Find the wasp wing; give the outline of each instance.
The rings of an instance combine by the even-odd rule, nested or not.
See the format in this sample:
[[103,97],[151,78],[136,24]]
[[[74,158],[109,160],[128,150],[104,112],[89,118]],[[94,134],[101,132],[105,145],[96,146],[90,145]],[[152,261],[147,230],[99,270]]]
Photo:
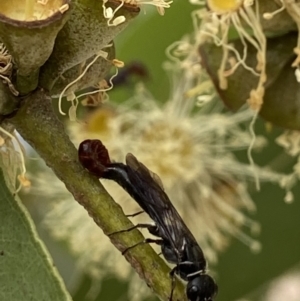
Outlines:
[[158,175],[149,170],[146,166],[137,160],[135,156],[129,153],[126,157],[126,165],[129,167],[128,172],[128,176],[132,185],[138,186],[139,192],[146,211],[159,227],[163,237],[169,241],[173,248],[177,250],[180,253],[184,247],[184,245],[188,243],[191,247],[194,246],[200,248],[191,232],[187,227],[168,197],[164,190],[162,183]]
[[126,164],[132,168],[132,169],[141,174],[148,180],[151,178],[151,183],[153,179],[155,184],[159,186],[163,191],[164,189],[163,184],[159,176],[155,173],[150,170],[142,163],[138,161],[136,157],[133,154],[129,153],[126,156]]

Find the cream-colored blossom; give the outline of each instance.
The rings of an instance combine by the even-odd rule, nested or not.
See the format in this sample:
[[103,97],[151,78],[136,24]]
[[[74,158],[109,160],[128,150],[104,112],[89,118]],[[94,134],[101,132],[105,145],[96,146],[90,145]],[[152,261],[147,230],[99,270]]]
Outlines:
[[104,17],[109,20],[107,22],[108,26],[116,26],[122,23],[126,20],[125,16],[118,16],[118,17],[114,19],[115,13],[124,5],[128,5],[135,6],[139,7],[143,5],[152,5],[156,7],[158,12],[160,15],[164,15],[165,11],[165,8],[169,8],[173,1],[159,0],[124,0],[120,1],[120,5],[114,10],[110,7],[106,7],[105,4],[109,1],[107,0],[103,0],[103,13]]
[[291,190],[300,179],[300,135],[299,131],[287,130],[276,139],[276,143],[282,147],[288,155],[297,158],[297,162],[293,165],[293,171],[289,174],[282,178],[280,182],[281,187],[285,188],[287,192],[285,199],[286,202],[289,203],[293,202],[294,198],[293,194],[292,194]]
[[107,20],[107,25],[110,26],[117,26],[122,23],[126,20],[125,16],[122,15],[115,18],[114,17],[117,11],[124,5],[124,1],[121,1],[118,7],[114,10],[110,7],[106,7],[105,4],[109,1],[107,0],[103,0],[103,5],[102,3],[103,11],[103,15]]
[[[235,156],[236,152],[246,150],[254,140],[253,150],[260,150],[266,141],[258,136],[256,140],[244,127],[253,117],[253,110],[243,110],[235,114],[227,113],[219,102],[215,102],[212,85],[199,65],[198,48],[198,34],[194,36],[188,36],[170,46],[167,50],[169,60],[165,65],[172,84],[169,99],[161,105],[142,85],[138,85],[131,99],[116,107],[112,104],[103,105],[89,114],[79,123],[70,123],[68,127],[72,141],[77,145],[84,139],[100,139],[108,149],[111,159],[119,162],[124,160],[126,153],[131,152],[151,170],[159,175],[172,202],[198,241],[209,263],[217,262],[218,253],[224,250],[233,238],[237,238],[255,251],[259,250],[261,244],[251,237],[252,233],[259,231],[259,224],[248,217],[245,211],[255,211],[255,205],[249,194],[248,186],[254,179],[254,171],[261,181],[279,182],[283,177],[267,169],[239,162]],[[63,195],[63,191],[56,186],[54,179],[45,181],[45,176],[39,176],[38,190],[45,192],[47,186],[47,195],[52,195],[57,201],[53,202],[44,219],[44,224],[55,238],[66,241],[78,259],[79,266],[98,281],[111,271],[121,278],[128,278],[131,274],[131,269],[119,252],[115,250],[108,240],[89,217],[85,210],[73,201],[69,195]],[[137,204],[117,185],[107,180],[101,180],[111,195],[123,207],[126,214],[131,214],[139,211]],[[140,299],[139,292],[146,287],[134,277],[130,284],[130,298],[134,300]],[[134,223],[148,220],[145,213],[132,219]]]
[[297,81],[299,82],[300,80],[299,76],[300,68],[300,10],[299,3],[295,0],[278,0],[277,2],[281,3],[281,7],[275,11],[271,13],[266,13],[262,16],[267,20],[272,18],[275,15],[285,10],[286,10],[288,14],[289,14],[296,24],[298,29],[298,37],[297,44],[294,49],[294,52],[296,56],[296,58],[292,64],[292,67],[295,67],[295,76]]
[[[227,78],[234,73],[237,67],[241,65],[258,77],[258,82],[256,88],[251,91],[247,102],[253,110],[259,111],[263,102],[264,90],[264,85],[267,79],[266,70],[266,38],[262,30],[259,13],[259,5],[258,1],[244,0],[233,0],[229,1],[215,0],[208,0],[207,4],[210,10],[202,9],[195,11],[193,16],[195,27],[198,28],[198,39],[199,45],[208,41],[212,41],[218,46],[222,47],[223,54],[218,73],[220,89],[227,89]],[[228,39],[229,31],[230,27],[234,27],[243,45],[243,51],[242,55],[235,49]],[[257,64],[254,68],[247,65],[246,61],[248,49],[247,42],[257,50]],[[249,32],[248,28],[251,28],[252,34]]]
[[173,2],[172,0],[171,1],[161,0],[125,0],[124,2],[127,4],[136,5],[138,6],[147,4],[148,5],[152,5],[156,7],[160,15],[164,15],[164,12],[165,8],[169,8],[170,6]]
[[295,156],[300,155],[300,135],[299,131],[295,131],[287,130],[276,139],[276,142],[283,147],[288,154],[292,156]]
[[[292,65],[292,66],[297,68],[296,69],[299,73],[300,65],[300,18],[300,9],[299,4],[297,1],[293,0],[281,0],[282,4],[282,7],[286,9],[286,10],[295,22],[298,28],[298,39],[296,47],[294,48],[294,52],[296,55],[297,56]],[[296,77],[297,79],[297,75],[296,73]]]

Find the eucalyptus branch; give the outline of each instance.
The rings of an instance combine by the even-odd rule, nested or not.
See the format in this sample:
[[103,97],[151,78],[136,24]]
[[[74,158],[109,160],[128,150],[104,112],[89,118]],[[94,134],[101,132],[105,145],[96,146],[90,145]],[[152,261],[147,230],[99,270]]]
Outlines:
[[[53,169],[58,178],[65,184],[67,189],[71,192],[75,200],[85,208],[98,226],[107,234],[120,230],[129,228],[133,225],[124,214],[120,206],[116,204],[103,187],[97,178],[88,173],[80,164],[77,157],[77,151],[67,135],[64,128],[63,124],[59,121],[52,108],[51,98],[43,90],[39,90],[26,98],[23,105],[14,117],[6,121],[11,123],[28,143],[36,150],[49,167]],[[125,253],[125,257],[142,279],[144,279],[149,287],[158,295],[161,300],[168,300],[171,287],[171,283],[169,275],[170,270],[163,260],[154,251],[149,245],[141,245]],[[134,230],[127,233],[113,235],[110,238],[115,247],[121,251],[144,239],[139,230]],[[174,300],[186,300],[183,284],[176,280],[176,289],[174,293]]]

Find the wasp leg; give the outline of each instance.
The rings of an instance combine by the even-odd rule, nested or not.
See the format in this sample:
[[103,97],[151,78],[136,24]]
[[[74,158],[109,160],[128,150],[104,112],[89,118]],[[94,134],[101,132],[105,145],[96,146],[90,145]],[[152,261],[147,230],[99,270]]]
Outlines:
[[136,225],[135,225],[127,229],[121,230],[108,234],[108,236],[110,236],[121,233],[132,231],[133,229],[140,228],[147,228],[150,232],[149,228],[150,229],[155,226],[151,225],[153,224],[145,224],[141,223]]
[[169,274],[171,278],[171,291],[169,299],[169,301],[172,301],[174,289],[175,289],[175,274],[178,268],[178,266],[175,266],[170,272]]
[[126,215],[126,217],[134,217],[140,214],[144,213],[143,209],[142,211],[139,211],[133,214]]
[[155,243],[159,245],[161,245],[165,242],[161,239],[154,239],[148,238],[144,240],[129,247],[122,252],[122,256],[123,255],[129,251],[131,249],[135,248],[136,246],[148,243]]

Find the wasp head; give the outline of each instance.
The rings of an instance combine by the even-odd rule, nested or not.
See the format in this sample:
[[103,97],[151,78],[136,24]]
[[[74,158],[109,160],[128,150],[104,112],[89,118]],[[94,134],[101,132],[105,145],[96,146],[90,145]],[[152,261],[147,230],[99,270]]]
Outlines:
[[208,275],[204,274],[200,274],[202,275],[198,275],[189,281],[187,285],[186,291],[188,299],[188,300],[193,301],[213,301],[217,294],[218,288],[213,278]]

